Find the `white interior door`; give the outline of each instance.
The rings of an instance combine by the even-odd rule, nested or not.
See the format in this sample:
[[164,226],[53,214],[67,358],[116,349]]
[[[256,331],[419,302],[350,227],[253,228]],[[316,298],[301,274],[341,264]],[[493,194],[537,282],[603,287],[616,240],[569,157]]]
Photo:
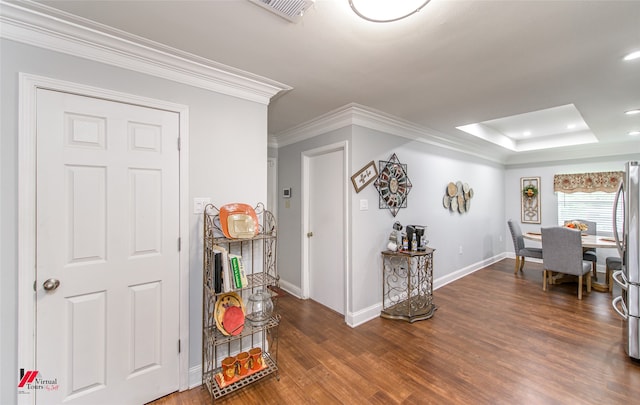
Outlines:
[[178,389],[179,289],[179,189],[178,114],[170,112],[48,90],[37,90],[37,159],[36,182],[37,193],[36,266],[36,366],[42,379],[56,379],[58,389],[36,391],[38,403],[142,404]]
[[310,298],[344,315],[344,281],[345,275],[344,262],[345,242],[343,237],[344,217],[344,151],[340,149],[320,154],[309,158],[309,174],[308,178],[309,196],[308,202],[309,208],[309,294]]

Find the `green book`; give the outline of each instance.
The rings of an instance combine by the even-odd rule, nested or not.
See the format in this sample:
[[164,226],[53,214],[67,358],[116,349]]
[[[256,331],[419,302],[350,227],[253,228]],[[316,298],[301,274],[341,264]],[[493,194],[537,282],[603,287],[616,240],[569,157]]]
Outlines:
[[235,288],[242,288],[242,282],[240,266],[240,261],[238,257],[236,256],[231,256],[230,258],[230,262],[232,271]]

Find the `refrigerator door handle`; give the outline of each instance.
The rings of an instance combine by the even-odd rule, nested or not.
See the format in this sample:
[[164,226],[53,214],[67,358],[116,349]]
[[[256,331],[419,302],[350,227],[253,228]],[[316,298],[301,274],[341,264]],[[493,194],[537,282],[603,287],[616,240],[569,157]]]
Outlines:
[[[619,237],[617,223],[616,218],[617,220],[617,213],[619,197],[623,195],[624,183],[621,181],[616,192],[614,200],[613,213],[613,235],[616,242],[616,246],[621,258],[624,257],[624,241],[621,241]],[[624,206],[623,208],[623,216],[624,214]],[[623,227],[624,225],[624,218],[623,220]],[[624,229],[623,234],[624,236]],[[624,195],[623,198],[624,201]]]
[[[624,319],[627,320],[628,318],[628,311],[621,296],[618,296],[612,300],[612,306],[615,311]],[[622,308],[622,312],[618,307],[618,303],[620,303],[620,307]]]
[[[627,290],[629,285],[629,284],[622,270],[617,270],[619,271],[615,271],[612,275],[612,278],[617,284],[621,286],[622,289]],[[621,278],[623,279],[621,281],[620,277]]]

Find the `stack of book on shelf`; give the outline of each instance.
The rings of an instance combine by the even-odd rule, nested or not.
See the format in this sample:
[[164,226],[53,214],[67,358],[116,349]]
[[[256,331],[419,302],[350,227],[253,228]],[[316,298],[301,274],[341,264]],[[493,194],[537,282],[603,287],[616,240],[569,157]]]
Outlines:
[[242,288],[248,286],[248,281],[243,260],[241,255],[229,254],[226,249],[220,246],[213,246],[214,254],[214,287],[216,293],[228,292],[233,290]]

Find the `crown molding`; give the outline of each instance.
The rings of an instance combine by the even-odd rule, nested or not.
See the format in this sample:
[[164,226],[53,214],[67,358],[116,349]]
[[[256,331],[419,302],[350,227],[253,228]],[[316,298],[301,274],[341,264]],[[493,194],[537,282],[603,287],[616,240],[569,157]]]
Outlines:
[[355,103],[350,103],[344,106],[270,137],[270,146],[278,148],[309,139],[322,134],[345,127],[355,125],[393,135],[432,145],[465,154],[496,163],[504,163],[500,156],[495,156],[485,151],[474,151],[463,143],[450,138],[431,129],[425,128],[410,122],[380,111]]
[[21,0],[10,3],[0,0],[0,37],[19,42],[95,61],[236,97],[268,105],[272,97],[279,93],[291,90],[290,86],[209,60],[138,36],[27,0]]
[[286,130],[271,136],[278,148],[309,139],[322,134],[348,126],[354,125],[352,106],[354,104],[348,104],[344,106]]
[[595,143],[583,145],[579,147],[571,146],[558,148],[539,150],[528,152],[521,152],[517,154],[512,154],[504,163],[505,168],[511,168],[530,167],[538,165],[547,166],[549,165],[586,162],[591,162],[603,160],[632,160],[640,158],[640,152],[638,152],[638,143],[631,141],[603,144]]

